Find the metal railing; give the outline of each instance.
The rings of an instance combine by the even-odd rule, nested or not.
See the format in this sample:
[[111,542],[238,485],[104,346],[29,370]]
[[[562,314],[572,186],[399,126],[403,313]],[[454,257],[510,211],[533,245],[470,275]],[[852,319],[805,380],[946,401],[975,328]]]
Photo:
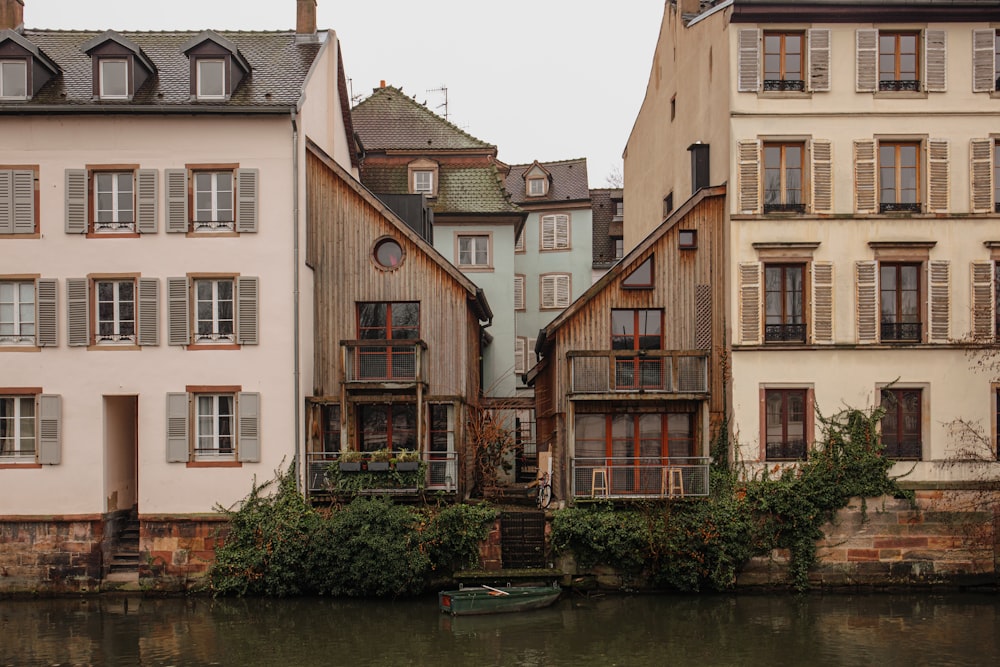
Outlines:
[[798,79],[763,79],[763,90],[768,92],[777,91],[784,91],[803,92],[805,89],[804,80]]
[[355,340],[341,342],[344,352],[344,376],[346,382],[420,382],[423,377],[422,364],[426,346],[422,341]]
[[628,457],[580,457],[571,460],[572,495],[576,499],[629,499],[675,497],[703,497],[709,494],[709,457],[652,457],[648,458]]
[[922,202],[880,202],[880,213],[895,213],[899,212],[914,213],[922,213]]
[[[426,465],[425,490],[451,492],[456,491],[458,463],[458,457],[456,453],[422,452],[421,459]],[[330,493],[330,488],[327,473],[330,466],[338,464],[342,452],[307,452],[306,489],[309,496],[320,495]]]
[[571,366],[571,393],[641,392],[686,393],[708,393],[708,357],[705,353],[656,350],[634,351],[610,351],[571,351],[567,353]]
[[917,460],[922,459],[922,442],[918,440],[907,439],[902,441],[895,441],[883,437],[882,441],[884,446],[883,456],[890,459]]
[[922,338],[922,322],[908,322],[904,323],[892,322],[881,322],[881,340],[886,341],[895,341],[920,342]]
[[879,81],[879,91],[906,92],[919,92],[920,88],[920,80],[891,80],[885,79]]
[[766,457],[768,461],[781,460],[805,460],[807,453],[807,446],[805,440],[791,440],[793,441],[775,442],[766,442]]
[[805,342],[806,338],[806,324],[765,324],[765,341],[770,342]]

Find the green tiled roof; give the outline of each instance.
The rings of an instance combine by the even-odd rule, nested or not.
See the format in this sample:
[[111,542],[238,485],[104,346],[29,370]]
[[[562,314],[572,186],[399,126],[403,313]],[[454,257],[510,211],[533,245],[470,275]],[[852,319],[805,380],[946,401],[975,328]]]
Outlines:
[[[438,197],[428,200],[436,213],[500,214],[509,213],[520,213],[521,209],[511,202],[502,184],[501,177],[495,166],[481,167],[451,167],[442,164],[439,171]],[[408,192],[407,166],[378,166],[364,165],[362,175],[362,182],[370,191],[381,194],[403,194]]]

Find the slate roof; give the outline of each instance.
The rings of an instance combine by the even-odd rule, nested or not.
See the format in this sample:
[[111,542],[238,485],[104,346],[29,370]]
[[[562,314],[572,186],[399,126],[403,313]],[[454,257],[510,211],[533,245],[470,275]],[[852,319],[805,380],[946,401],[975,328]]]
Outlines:
[[156,71],[135,94],[132,100],[113,101],[93,99],[91,58],[79,48],[104,32],[100,31],[69,31],[25,30],[23,36],[57,64],[61,72],[48,81],[40,91],[28,101],[0,104],[0,113],[17,113],[22,110],[52,105],[77,107],[81,112],[89,108],[112,114],[117,106],[125,113],[146,109],[162,112],[197,109],[255,111],[281,110],[291,108],[299,101],[307,75],[322,45],[318,42],[296,42],[295,31],[219,31],[219,35],[231,41],[252,68],[228,100],[199,101],[190,99],[190,61],[180,48],[203,31],[141,32],[125,31],[117,33],[137,45],[156,67]]
[[611,199],[623,200],[623,189],[594,189],[590,191],[592,215],[593,268],[608,268],[616,262],[615,255],[615,245],[609,233],[609,229],[616,209]]
[[549,190],[545,197],[527,197],[526,192],[524,174],[535,164],[511,165],[506,180],[506,186],[512,200],[519,204],[529,204],[587,200],[590,196],[588,181],[586,158],[550,162],[537,163],[551,174]]
[[365,151],[404,150],[438,151],[443,150],[482,149],[496,156],[496,147],[472,136],[433,112],[395,87],[388,86],[374,90],[373,94],[356,105],[352,111],[354,128]]
[[[428,201],[436,214],[501,214],[522,213],[521,209],[511,201],[502,185],[502,177],[494,165],[461,167],[444,164],[439,167],[438,196]],[[362,183],[374,193],[403,194],[408,192],[408,173],[406,165],[394,165],[390,166],[362,164]]]

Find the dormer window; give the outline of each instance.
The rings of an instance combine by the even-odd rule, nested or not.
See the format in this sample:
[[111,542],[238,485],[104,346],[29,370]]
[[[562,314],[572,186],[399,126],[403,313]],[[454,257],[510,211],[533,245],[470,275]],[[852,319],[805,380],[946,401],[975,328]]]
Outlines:
[[422,158],[412,162],[407,166],[409,190],[410,194],[422,194],[430,198],[436,197],[438,193],[439,179],[438,163],[430,159]]
[[528,188],[527,196],[544,196],[546,192],[546,180],[543,178],[531,178],[527,180]]
[[212,31],[205,31],[181,46],[181,50],[190,60],[190,93],[193,100],[229,100],[242,81],[251,71],[250,65],[245,59],[234,42]]
[[431,194],[433,191],[433,172],[428,170],[427,171],[422,170],[413,172],[413,192],[418,193]]
[[221,59],[212,59],[202,58],[197,60],[197,98],[202,99],[221,99],[226,97],[225,82],[225,61]]
[[27,66],[25,60],[2,60],[0,63],[0,99],[11,100],[23,100],[27,98]]
[[0,29],[0,101],[5,102],[22,101],[27,100],[59,72],[58,66],[34,44],[15,31],[8,29]]
[[115,58],[116,59],[104,58],[99,61],[100,99],[125,99],[129,98],[128,81],[128,60]]
[[550,180],[550,173],[535,160],[526,170],[523,175],[525,183],[525,193],[527,197],[543,197],[549,194]]
[[80,45],[81,50],[92,58],[92,89],[94,98],[102,100],[130,100],[143,85],[155,72],[155,66],[138,45],[121,35],[112,31],[108,31]]

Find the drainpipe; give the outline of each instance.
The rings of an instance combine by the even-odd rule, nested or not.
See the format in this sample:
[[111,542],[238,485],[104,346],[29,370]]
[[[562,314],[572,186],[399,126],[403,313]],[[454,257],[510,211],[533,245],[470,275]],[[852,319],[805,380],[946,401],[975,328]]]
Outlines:
[[300,259],[299,220],[300,215],[299,202],[299,190],[298,133],[296,112],[294,110],[290,115],[292,133],[293,177],[293,313],[293,378],[295,465],[296,489],[303,492],[303,468],[304,452],[302,452],[301,429],[300,380],[301,376],[300,359]]

